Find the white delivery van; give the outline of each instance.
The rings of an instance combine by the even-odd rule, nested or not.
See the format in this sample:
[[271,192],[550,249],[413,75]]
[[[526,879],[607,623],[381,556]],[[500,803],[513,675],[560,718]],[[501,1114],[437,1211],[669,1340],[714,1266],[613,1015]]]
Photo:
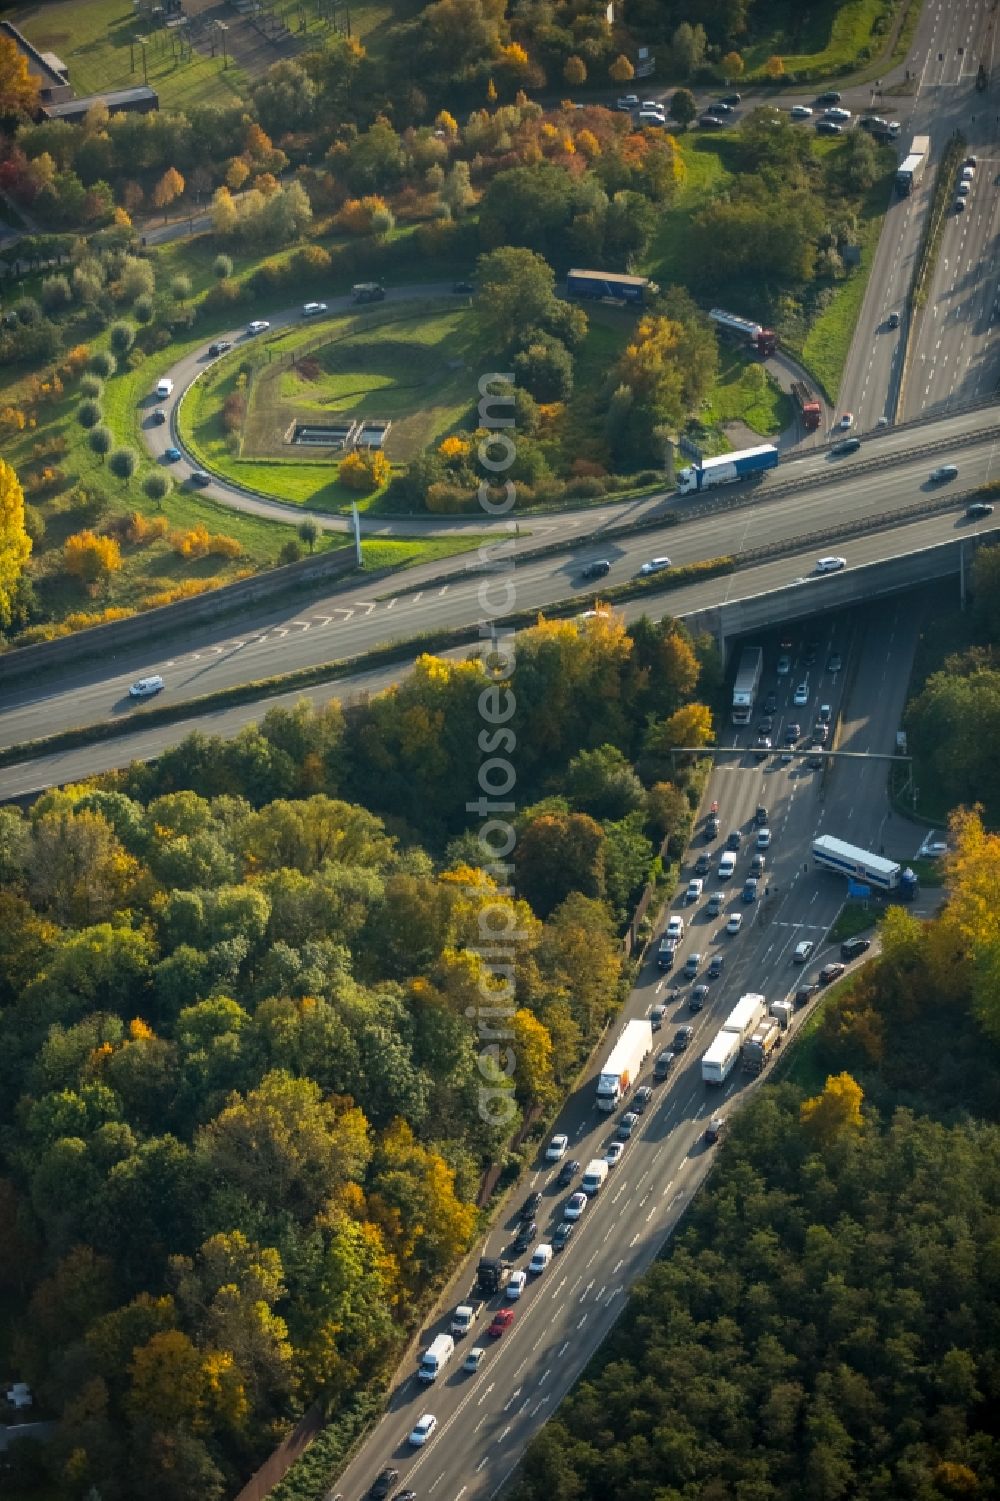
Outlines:
[[155,393],[157,397],[161,399],[169,397],[172,393],[173,389],[173,381],[167,378],[160,380],[157,384]]
[[439,1334],[424,1353],[418,1369],[418,1377],[423,1383],[434,1382],[454,1352],[454,1340],[450,1334]]
[[718,879],[723,880],[731,879],[734,874],[736,866],[736,860],[735,855],[731,852],[724,852],[720,858],[718,869]]
[[581,1182],[582,1192],[592,1197],[598,1194],[609,1172],[609,1165],[605,1158],[598,1158],[589,1162]]

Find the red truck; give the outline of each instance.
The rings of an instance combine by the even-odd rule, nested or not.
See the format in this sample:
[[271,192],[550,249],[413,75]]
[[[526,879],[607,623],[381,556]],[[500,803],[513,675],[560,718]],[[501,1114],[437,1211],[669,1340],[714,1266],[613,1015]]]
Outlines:
[[815,431],[820,425],[822,417],[821,405],[803,382],[797,381],[792,384],[791,390],[804,426],[807,431]]

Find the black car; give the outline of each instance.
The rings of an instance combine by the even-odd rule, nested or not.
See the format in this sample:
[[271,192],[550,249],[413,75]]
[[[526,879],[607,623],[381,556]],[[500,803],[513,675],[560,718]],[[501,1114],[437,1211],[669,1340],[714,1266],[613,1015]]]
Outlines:
[[162,425],[166,423],[167,419],[166,411],[161,407],[157,407],[151,414],[151,423],[155,425]]
[[711,841],[718,837],[721,825],[718,815],[714,814],[708,818],[705,829],[705,837],[706,841]]
[[734,106],[727,102],[721,100],[708,105],[706,109],[706,115],[727,116],[733,112]]
[[966,508],[965,516],[970,519],[983,518],[992,515],[994,508],[992,504],[985,502],[974,502]]
[[212,479],[211,474],[203,470],[193,470],[190,475],[190,481],[192,485],[203,487],[211,483]]
[[636,1090],[632,1098],[631,1105],[632,1112],[641,1115],[652,1097],[653,1092],[650,1086],[644,1085]]
[[520,1210],[519,1219],[523,1222],[532,1220],[542,1202],[542,1195],[540,1191],[536,1191],[531,1193],[525,1201]]
[[763,706],[763,713],[769,716],[773,716],[777,710],[777,697],[776,692],[770,691],[766,696]]
[[735,852],[739,852],[742,846],[742,836],[740,830],[732,830],[727,838],[726,849]]
[[554,1232],[552,1238],[553,1250],[557,1252],[563,1250],[574,1232],[576,1223],[567,1220],[560,1223]]
[[821,984],[825,986],[830,984],[844,974],[845,970],[845,966],[843,963],[833,962],[826,965],[820,970],[819,979]]
[[857,437],[850,437],[839,442],[833,445],[830,451],[832,456],[845,456],[858,451],[861,446],[861,439]]
[[711,866],[711,857],[707,852],[703,852],[696,860],[694,869],[696,876],[703,877],[709,873]]
[[816,98],[816,104],[825,106],[834,105],[840,105],[842,98],[842,93],[832,90],[823,93]]
[[720,954],[715,954],[711,959],[708,970],[708,976],[711,978],[717,978],[722,973],[724,965],[724,957]]
[[840,123],[826,119],[820,119],[815,126],[817,134],[838,136],[843,134],[843,127]]
[[725,96],[721,96],[720,103],[727,105],[731,107],[735,107],[741,104],[742,98],[741,94],[735,92]]
[[841,960],[851,961],[869,950],[871,946],[871,940],[863,937],[853,937],[842,942],[840,950]]
[[703,982],[694,987],[690,995],[688,1001],[688,1008],[690,1012],[695,1013],[700,1012],[704,1005],[709,993],[709,986]]
[[582,571],[582,577],[587,579],[603,577],[610,573],[611,567],[610,561],[606,560],[597,560],[585,565]]
[[410,1489],[406,1489],[397,1493],[392,1501],[416,1501],[416,1492]]
[[671,1047],[674,1053],[686,1050],[690,1043],[694,1034],[694,1027],[689,1025],[685,1025],[678,1028],[675,1034]]
[[524,1252],[532,1245],[537,1235],[537,1222],[533,1219],[521,1223],[513,1244],[516,1252]]
[[399,1477],[399,1471],[390,1467],[386,1467],[379,1473],[371,1487],[369,1493],[370,1501],[384,1501]]
[[453,293],[464,295],[473,295],[476,289],[474,283],[467,281],[456,281],[452,287]]
[[837,653],[833,653],[829,658],[827,664],[827,672],[834,673],[841,671],[843,667],[843,660],[841,654]]
[[557,1178],[557,1187],[562,1188],[568,1187],[574,1180],[581,1169],[581,1163],[577,1160],[571,1160],[563,1164]]
[[818,992],[820,988],[818,984],[814,982],[798,987],[795,993],[794,1000],[796,1006],[800,1007],[808,1003]]
[[209,346],[208,353],[212,356],[217,356],[222,354],[232,348],[231,341],[221,340],[213,343]]
[[791,722],[786,727],[784,734],[784,741],[787,746],[793,745],[797,742],[801,735],[801,725],[797,722]]
[[755,814],[755,823],[757,828],[762,828],[768,826],[768,812],[766,806],[762,805],[758,805]]
[[654,1067],[654,1078],[658,1080],[662,1080],[666,1078],[670,1071],[673,1064],[675,1055],[673,1051],[665,1048],[657,1057]]
[[887,326],[889,330],[896,330],[900,325],[900,316],[896,311],[889,314],[887,321]]

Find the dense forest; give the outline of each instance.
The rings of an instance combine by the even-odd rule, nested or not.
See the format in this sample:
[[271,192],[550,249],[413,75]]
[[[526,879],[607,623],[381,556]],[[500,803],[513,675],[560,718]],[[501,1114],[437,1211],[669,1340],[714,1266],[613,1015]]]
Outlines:
[[[193,737],[152,765],[42,795],[29,811],[0,808],[0,1283],[6,1360],[60,1427],[51,1446],[24,1445],[16,1464],[46,1466],[61,1496],[135,1497],[209,1501],[232,1490],[314,1397],[332,1406],[379,1376],[432,1288],[473,1240],[482,1170],[499,1159],[524,1109],[550,1110],[619,1003],[623,982],[621,925],[665,838],[684,845],[697,788],[664,778],[671,747],[711,733],[711,716],[693,695],[715,681],[715,662],[670,621],[631,629],[601,615],[583,625],[542,623],[521,635],[512,683],[492,689],[486,666],[424,658],[408,683],[353,710],[278,709],[231,742]],[[491,710],[516,774],[514,890],[476,831],[485,713]],[[506,1055],[484,1041],[476,1016],[492,1004],[510,1019]],[[503,933],[509,970],[491,962]]]
[[1000,838],[986,834],[976,815],[961,815],[954,823],[947,906],[932,922],[893,907],[882,927],[882,954],[830,998],[818,1038],[804,1044],[824,1085],[813,1096],[790,1082],[766,1089],[738,1116],[709,1183],[660,1262],[636,1289],[625,1316],[572,1396],[534,1444],[524,1468],[518,1501],[567,1501],[605,1494],[660,1501],[834,1501],[853,1495],[884,1501],[995,1497],[1000,1489],[1000,1290],[996,1233],[1000,1217],[1000,997],[996,981],[1000,933],[994,897],[1000,864]]

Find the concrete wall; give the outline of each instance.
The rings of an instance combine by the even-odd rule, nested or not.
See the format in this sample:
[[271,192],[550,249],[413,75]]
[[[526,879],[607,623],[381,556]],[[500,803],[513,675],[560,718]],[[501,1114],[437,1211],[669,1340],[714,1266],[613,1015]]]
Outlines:
[[[62,667],[83,659],[91,662],[143,641],[160,642],[175,632],[206,621],[212,621],[300,588],[355,573],[355,552],[353,544],[262,573],[254,577],[120,621],[102,625],[49,642],[11,650],[0,658],[0,685],[56,667]],[[382,571],[371,577],[383,577]]]
[[780,590],[776,590],[679,615],[691,630],[711,633],[720,646],[725,661],[729,641],[755,631],[767,631],[777,622],[791,622],[860,604],[917,586],[931,580],[959,574],[962,547],[966,547],[965,566],[970,565],[974,547],[973,538],[950,540],[940,545],[885,560],[852,567],[840,573]]

